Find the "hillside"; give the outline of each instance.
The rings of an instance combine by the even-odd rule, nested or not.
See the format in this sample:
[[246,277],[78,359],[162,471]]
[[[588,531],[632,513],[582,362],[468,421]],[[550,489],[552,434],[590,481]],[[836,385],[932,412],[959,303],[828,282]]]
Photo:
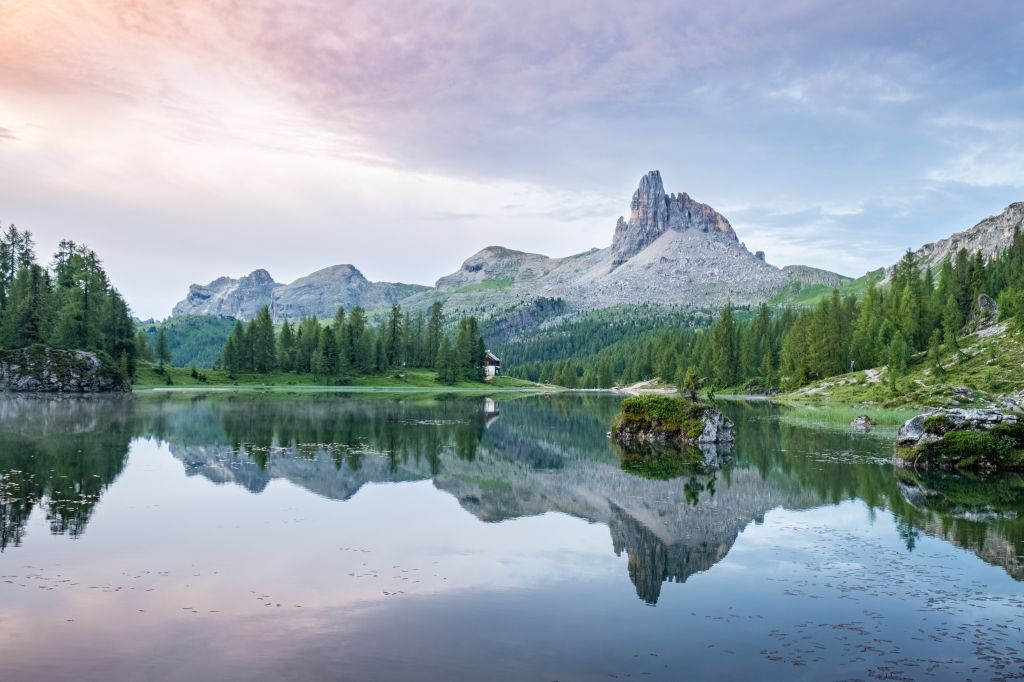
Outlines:
[[907,406],[977,406],[999,404],[1017,410],[1024,409],[1024,332],[1003,322],[986,328],[960,340],[960,351],[941,353],[942,374],[938,373],[926,353],[916,355],[906,373],[898,378],[893,388],[887,365],[828,378],[787,394],[785,398],[801,402],[840,402],[890,407]]
[[[955,233],[949,237],[923,246],[913,252],[914,257],[922,265],[935,269],[947,258],[955,256],[956,252],[962,249],[972,254],[980,251],[986,262],[1009,245],[1013,238],[1014,230],[1019,227],[1024,219],[1024,202],[1015,202],[1006,207],[1001,213],[986,218],[967,230]],[[890,276],[893,268],[889,267],[885,275]]]

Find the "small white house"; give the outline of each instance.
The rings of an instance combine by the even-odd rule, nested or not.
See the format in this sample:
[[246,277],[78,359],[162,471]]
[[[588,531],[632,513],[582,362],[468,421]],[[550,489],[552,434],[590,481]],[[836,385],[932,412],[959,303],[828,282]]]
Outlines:
[[484,366],[486,379],[489,380],[501,374],[501,360],[488,349],[485,353],[485,357]]

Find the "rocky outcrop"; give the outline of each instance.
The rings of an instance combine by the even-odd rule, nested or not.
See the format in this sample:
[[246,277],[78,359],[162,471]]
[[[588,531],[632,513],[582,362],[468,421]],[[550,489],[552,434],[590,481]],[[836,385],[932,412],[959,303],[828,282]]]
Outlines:
[[642,395],[623,400],[622,411],[612,427],[611,437],[621,444],[683,445],[730,444],[735,441],[733,423],[712,407],[691,402],[682,398],[654,395]]
[[259,310],[272,304],[274,291],[280,286],[266,270],[258,269],[246,276],[236,279],[221,277],[206,285],[192,284],[186,298],[174,306],[172,316],[197,315],[212,315],[233,317],[244,320],[253,319]]
[[649,172],[643,177],[631,200],[629,221],[619,218],[616,226],[611,249],[613,255],[612,266],[616,267],[652,244],[663,234],[668,231],[684,232],[690,230],[719,234],[738,244],[738,238],[728,221],[710,206],[695,201],[686,193],[666,195],[659,170]]
[[222,277],[206,285],[192,285],[186,298],[174,307],[172,316],[197,315],[226,316],[244,320],[252,319],[264,307],[268,307],[275,321],[296,321],[313,314],[321,318],[332,318],[339,307],[352,308],[359,305],[368,310],[387,307],[427,288],[419,285],[368,281],[358,269],[351,265],[336,265],[318,271],[288,284],[278,284],[266,270],[257,270],[239,279]]
[[[988,217],[969,229],[954,234],[947,238],[923,246],[913,253],[919,264],[931,267],[939,266],[947,257],[954,257],[960,249],[965,249],[971,254],[980,251],[985,260],[989,260],[1011,244],[1014,232],[1024,221],[1024,202],[1016,202],[1011,204],[998,215]],[[891,267],[887,272],[887,277],[892,273]]]
[[0,393],[58,393],[71,394],[94,393],[116,393],[130,391],[130,386],[117,370],[104,363],[95,353],[37,346],[28,348],[0,352]]
[[[619,306],[650,305],[669,308],[714,309],[731,302],[736,305],[754,305],[763,302],[793,282],[807,280],[812,269],[789,274],[765,262],[765,258],[751,253],[738,239],[727,219],[710,207],[695,201],[686,194],[666,194],[659,171],[644,175],[631,201],[629,217],[618,220],[611,246],[558,259],[490,245],[467,259],[458,271],[438,280],[436,289],[410,298],[402,305],[423,310],[435,301],[442,301],[450,314],[470,313],[499,325],[540,300],[559,301],[566,316]],[[813,280],[819,280],[823,271],[814,271]],[[558,322],[546,317],[545,324]]]
[[937,410],[911,418],[898,430],[896,463],[928,468],[951,469],[1018,469],[1024,467],[1024,419],[1021,414],[1004,412],[994,409],[956,409]]
[[315,315],[322,319],[333,317],[340,306],[348,310],[358,306],[371,310],[388,307],[428,288],[420,285],[368,281],[360,271],[351,265],[336,265],[313,273],[281,287],[275,291],[271,308],[272,316],[277,320],[296,321],[310,315]]

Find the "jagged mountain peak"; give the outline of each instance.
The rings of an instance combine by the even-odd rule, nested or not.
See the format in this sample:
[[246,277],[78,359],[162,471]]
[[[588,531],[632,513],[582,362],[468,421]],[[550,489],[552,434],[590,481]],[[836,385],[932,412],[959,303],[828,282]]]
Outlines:
[[738,243],[737,236],[727,219],[708,205],[695,201],[686,192],[666,194],[660,172],[652,169],[642,177],[631,199],[629,221],[622,217],[618,219],[612,244],[613,260],[612,268],[617,267],[647,247],[669,230],[681,232],[695,230],[721,236]]

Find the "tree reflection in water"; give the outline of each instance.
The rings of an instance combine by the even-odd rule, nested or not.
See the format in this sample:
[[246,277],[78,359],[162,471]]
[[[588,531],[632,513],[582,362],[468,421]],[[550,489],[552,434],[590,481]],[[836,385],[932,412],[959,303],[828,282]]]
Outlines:
[[801,509],[860,498],[872,509],[891,509],[909,550],[925,534],[945,539],[1024,580],[1020,557],[1024,552],[1024,480],[1019,476],[982,477],[917,474],[889,466],[890,439],[851,432],[847,429],[791,422],[785,409],[767,404],[724,403],[723,409],[736,424],[737,442],[725,467],[712,471],[695,458],[670,459],[621,453],[606,437],[607,427],[620,406],[618,397],[594,395],[542,395],[494,401],[453,396],[358,396],[331,393],[302,397],[270,394],[265,396],[139,397],[116,400],[55,400],[8,398],[0,401],[0,550],[25,542],[25,525],[36,507],[43,509],[53,533],[81,536],[100,496],[124,470],[133,437],[163,441],[189,474],[260,493],[273,478],[282,478],[324,497],[346,500],[368,482],[430,480],[478,518],[493,522],[556,511],[609,526],[614,552],[627,554],[628,572],[642,601],[656,604],[664,581],[681,582],[721,561],[745,527],[775,507]]

